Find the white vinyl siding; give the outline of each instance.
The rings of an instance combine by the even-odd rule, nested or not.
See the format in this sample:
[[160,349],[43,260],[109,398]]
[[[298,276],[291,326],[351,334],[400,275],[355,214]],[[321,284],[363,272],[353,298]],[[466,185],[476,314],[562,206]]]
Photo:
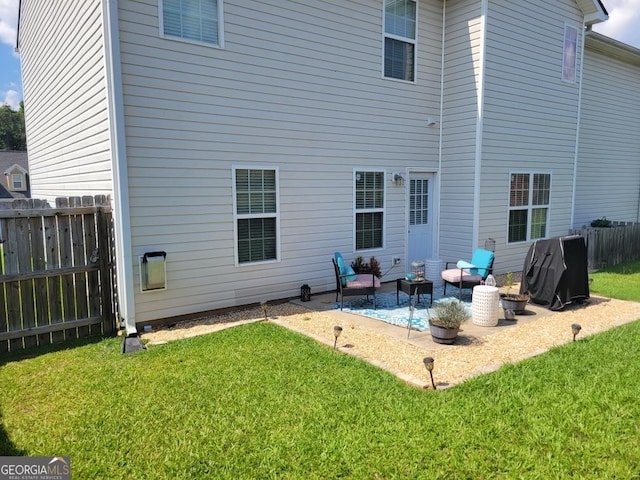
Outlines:
[[635,61],[620,59],[621,55],[614,50],[600,51],[601,45],[588,35],[586,45],[578,160],[576,175],[575,210],[573,226],[578,228],[604,216],[610,220],[625,222],[640,222],[640,168],[640,88],[640,57],[636,54]]
[[[582,13],[574,2],[488,2],[482,140],[482,163],[480,177],[478,236],[475,240],[477,246],[481,246],[487,237],[496,239],[496,271],[521,270],[530,242],[509,242],[506,224],[508,218],[508,193],[510,174],[513,170],[551,173],[553,181],[545,237],[566,235],[571,225],[572,200],[579,110],[579,77],[575,84],[562,81],[561,74],[565,23],[579,25],[582,21]],[[578,36],[577,53],[581,52],[582,35]],[[577,69],[581,68],[582,59],[577,55]]]
[[168,37],[177,38],[193,42],[221,46],[222,28],[222,0],[159,0],[161,35]]
[[109,126],[107,110],[102,4],[101,0],[66,0],[51,2],[23,0],[21,4],[21,16],[19,45],[21,52],[25,115],[29,153],[31,197],[52,200],[59,196],[112,194],[112,177]]
[[[381,1],[356,2],[279,1],[243,2],[231,0],[224,1],[225,50],[184,42],[169,42],[159,36],[158,0],[119,3],[119,15],[126,126],[133,256],[156,250],[166,251],[169,289],[149,295],[136,295],[136,321],[203,311],[298,295],[302,284],[309,284],[313,293],[336,288],[329,258],[338,250],[351,262],[355,257],[353,171],[362,168],[403,172],[409,167],[437,170],[439,129],[425,127],[425,117],[439,115],[442,2],[420,3],[418,37],[425,47],[418,50],[416,83],[387,81],[381,77]],[[236,264],[232,168],[278,168],[280,236],[278,261]],[[404,190],[386,177],[385,246],[375,254],[386,265],[394,255],[404,257],[406,226]]]

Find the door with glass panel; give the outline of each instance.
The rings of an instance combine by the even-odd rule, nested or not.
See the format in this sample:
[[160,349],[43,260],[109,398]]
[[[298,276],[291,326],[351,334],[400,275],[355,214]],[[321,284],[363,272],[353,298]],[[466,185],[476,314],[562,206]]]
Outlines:
[[416,173],[410,173],[409,179],[408,200],[408,250],[407,267],[414,260],[424,260],[432,257],[433,253],[433,215],[434,175],[427,173]]

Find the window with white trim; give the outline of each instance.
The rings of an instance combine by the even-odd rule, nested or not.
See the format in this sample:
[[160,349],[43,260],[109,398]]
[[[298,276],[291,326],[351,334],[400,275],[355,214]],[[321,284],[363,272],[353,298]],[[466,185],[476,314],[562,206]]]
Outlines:
[[162,36],[173,37],[196,42],[217,45],[221,45],[221,23],[222,0],[160,0],[161,8],[161,26]]
[[545,238],[547,234],[549,211],[551,174],[546,173],[512,173],[510,182],[508,241],[510,243]]
[[416,41],[417,7],[416,2],[412,0],[384,0],[384,77],[410,81],[415,81],[415,59]]
[[234,170],[236,226],[237,246],[237,260],[239,264],[277,260],[278,230],[277,172],[275,169],[259,169],[238,168]]
[[11,176],[11,189],[14,190],[22,190],[24,189],[24,185],[23,176],[21,173],[12,173]]
[[378,248],[383,248],[384,205],[385,193],[385,187],[384,183],[385,173],[382,171],[357,171],[355,174],[355,250],[362,250]]
[[569,25],[565,25],[564,33],[563,52],[562,75],[562,80],[568,82],[573,83],[576,81],[577,59],[577,48],[578,30],[576,27]]

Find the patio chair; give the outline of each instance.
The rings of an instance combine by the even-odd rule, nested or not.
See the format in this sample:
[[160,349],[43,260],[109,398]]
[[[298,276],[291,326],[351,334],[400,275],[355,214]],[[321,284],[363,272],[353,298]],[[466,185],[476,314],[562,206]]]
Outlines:
[[366,295],[369,301],[369,295],[373,295],[373,300],[374,310],[376,307],[376,299],[375,297],[376,289],[380,287],[380,280],[373,274],[356,274],[351,267],[345,264],[342,256],[339,252],[335,252],[332,262],[336,279],[336,303],[340,299],[341,310],[343,309],[345,296],[353,296]]
[[[461,293],[463,288],[471,289],[472,294],[474,286],[482,284],[489,274],[492,273],[492,268],[494,260],[494,252],[485,249],[478,248],[474,252],[470,262],[460,260],[457,262],[447,262],[445,265],[445,270],[441,272],[441,277],[444,282],[444,292],[445,296],[447,284],[452,285],[458,288],[458,298],[461,299]],[[449,266],[455,264],[455,269]]]

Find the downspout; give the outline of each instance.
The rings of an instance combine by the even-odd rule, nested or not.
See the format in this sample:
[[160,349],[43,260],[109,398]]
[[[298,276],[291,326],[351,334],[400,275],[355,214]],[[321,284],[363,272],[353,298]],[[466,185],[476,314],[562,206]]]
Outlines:
[[488,0],[482,0],[481,7],[481,21],[480,56],[477,91],[477,108],[476,137],[474,176],[474,195],[472,237],[472,251],[477,246],[479,241],[480,209],[480,199],[482,156],[483,123],[484,117],[484,97],[485,75],[486,47],[486,33],[488,9]]
[[443,0],[442,25],[441,54],[440,102],[439,117],[438,163],[437,187],[436,204],[433,211],[437,212],[437,221],[435,225],[435,233],[434,237],[435,241],[435,258],[440,258],[440,231],[441,219],[440,221],[441,204],[442,168],[443,125],[444,104],[445,54],[446,11],[447,0]]
[[103,27],[105,50],[105,71],[112,160],[114,207],[114,222],[118,295],[120,316],[125,323],[127,337],[136,336],[133,273],[131,240],[129,235],[130,227],[127,161],[124,126],[124,105],[122,87],[121,63],[119,45],[119,36],[117,0],[105,0],[102,2],[104,23]]
[[581,123],[582,92],[583,82],[583,73],[585,57],[584,58],[585,46],[585,25],[583,24],[581,39],[582,45],[581,43],[580,65],[578,78],[580,83],[578,89],[578,102],[576,128],[573,174],[570,224],[570,229],[574,228],[575,220],[575,205],[576,201],[577,179],[579,152],[579,139]]

